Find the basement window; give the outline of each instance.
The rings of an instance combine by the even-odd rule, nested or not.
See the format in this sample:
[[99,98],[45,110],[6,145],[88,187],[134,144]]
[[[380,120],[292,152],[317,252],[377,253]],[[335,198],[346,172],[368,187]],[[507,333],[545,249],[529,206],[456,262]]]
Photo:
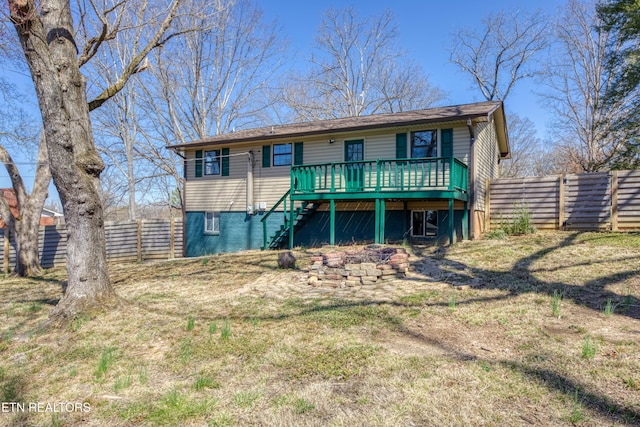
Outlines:
[[412,230],[412,236],[417,237],[437,237],[438,233],[438,212],[433,210],[427,210],[425,211],[412,211],[412,218],[411,222]]
[[220,212],[205,212],[204,234],[215,235],[220,235]]

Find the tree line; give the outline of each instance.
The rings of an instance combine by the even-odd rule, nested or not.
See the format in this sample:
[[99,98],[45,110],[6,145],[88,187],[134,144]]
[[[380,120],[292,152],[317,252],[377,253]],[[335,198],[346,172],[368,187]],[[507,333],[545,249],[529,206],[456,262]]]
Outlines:
[[[287,42],[278,36],[278,22],[266,22],[261,10],[250,0],[200,2],[193,0],[91,0],[82,3],[65,0],[7,0],[0,40],[3,65],[19,69],[32,78],[35,93],[23,94],[9,81],[0,78],[0,158],[9,174],[21,212],[15,218],[4,200],[0,198],[0,213],[16,239],[16,274],[38,274],[37,227],[51,179],[58,190],[69,231],[67,268],[69,279],[65,293],[52,315],[52,323],[64,322],[78,315],[119,303],[109,282],[104,245],[104,212],[112,206],[127,206],[127,216],[135,220],[141,196],[153,195],[169,205],[183,206],[183,159],[164,147],[240,129],[270,124],[344,117],[427,108],[445,103],[446,91],[431,84],[426,73],[399,45],[399,26],[390,10],[376,16],[363,16],[353,7],[326,10],[305,63],[289,67]],[[638,167],[638,5],[632,0],[610,1],[602,4],[569,0],[557,17],[546,16],[541,12],[511,14],[506,12],[488,15],[474,30],[461,29],[451,34],[450,59],[469,80],[473,93],[487,100],[506,100],[521,81],[535,80],[542,100],[553,113],[553,137],[540,140],[525,112],[507,111],[512,157],[501,165],[505,176],[535,175],[560,171],[585,171]],[[37,164],[35,181],[29,193],[10,152],[31,152]],[[33,117],[23,106],[28,96],[37,100],[41,117]]]

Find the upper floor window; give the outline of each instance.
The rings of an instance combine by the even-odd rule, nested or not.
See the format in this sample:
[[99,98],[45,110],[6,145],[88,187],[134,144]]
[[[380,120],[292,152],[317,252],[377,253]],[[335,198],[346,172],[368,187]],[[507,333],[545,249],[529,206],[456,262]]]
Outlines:
[[220,150],[211,150],[209,151],[205,151],[205,175],[220,175],[221,171],[220,166]]
[[292,164],[292,143],[286,143],[284,144],[273,144],[273,166],[287,166]]
[[424,131],[411,132],[411,158],[418,158],[437,157],[437,130],[426,130]]

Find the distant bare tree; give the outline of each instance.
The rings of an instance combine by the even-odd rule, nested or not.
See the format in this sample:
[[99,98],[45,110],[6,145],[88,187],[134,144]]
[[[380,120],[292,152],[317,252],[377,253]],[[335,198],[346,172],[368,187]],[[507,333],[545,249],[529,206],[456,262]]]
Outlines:
[[483,20],[480,31],[461,29],[453,34],[450,50],[450,60],[472,79],[474,87],[478,88],[485,100],[505,100],[519,81],[536,76],[539,72],[536,61],[544,49],[548,48],[548,18],[540,11],[530,14],[519,11],[508,15],[503,13],[491,14]]
[[312,120],[356,116],[431,107],[445,98],[443,92],[429,84],[427,77],[417,65],[406,58],[402,50],[397,47],[398,30],[391,12],[387,10],[377,17],[359,19],[352,6],[341,10],[329,9],[325,14],[316,39],[316,46],[310,58],[310,68],[308,72],[291,78],[284,92],[284,101],[294,113],[295,120]]
[[264,124],[265,112],[274,101],[268,92],[272,85],[284,53],[282,43],[277,39],[275,23],[264,23],[262,13],[250,0],[216,1],[208,2],[204,11],[213,18],[198,23],[204,27],[205,31],[189,33],[179,40],[170,51],[158,51],[150,63],[150,72],[154,79],[144,81],[139,93],[139,118],[145,124],[139,126],[141,133],[135,149],[136,153],[154,166],[154,177],[171,176],[177,185],[177,194],[182,202],[183,160],[174,153],[166,150],[167,145],[187,142],[242,128]]
[[588,172],[609,169],[625,149],[625,142],[636,135],[637,122],[631,129],[619,125],[633,109],[638,95],[637,90],[610,102],[605,99],[615,85],[615,77],[607,66],[607,55],[614,55],[622,46],[609,31],[603,28],[595,8],[596,3],[570,0],[555,26],[557,42],[553,54],[545,71],[543,82],[549,89],[544,95],[547,106],[553,113],[554,123],[565,170],[569,172]]
[[504,160],[500,163],[500,177],[523,177],[536,175],[536,170],[534,160],[536,153],[540,148],[540,141],[536,134],[536,130],[532,121],[527,118],[520,117],[519,115],[511,113],[507,115],[507,120],[509,127],[510,159]]

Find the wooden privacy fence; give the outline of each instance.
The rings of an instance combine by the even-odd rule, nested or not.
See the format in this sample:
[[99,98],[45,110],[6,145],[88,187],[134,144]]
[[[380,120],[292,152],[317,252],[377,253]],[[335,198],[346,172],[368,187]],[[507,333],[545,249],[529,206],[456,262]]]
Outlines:
[[[172,220],[145,220],[109,222],[105,223],[105,230],[108,261],[116,263],[139,262],[150,260],[168,259],[182,256],[183,238],[183,223],[181,218]],[[39,234],[39,245],[41,266],[47,268],[65,264],[67,236],[66,226],[62,225],[40,227]],[[15,242],[13,236],[6,238],[6,229],[0,229],[0,235],[4,243],[0,249],[5,272],[9,266],[13,267],[15,263]]]
[[590,230],[627,230],[640,229],[640,170],[574,174],[567,174],[527,178],[494,179],[488,182],[486,221],[491,228],[499,228],[502,222],[508,221],[516,215],[519,208],[526,207],[533,226],[539,229]]

